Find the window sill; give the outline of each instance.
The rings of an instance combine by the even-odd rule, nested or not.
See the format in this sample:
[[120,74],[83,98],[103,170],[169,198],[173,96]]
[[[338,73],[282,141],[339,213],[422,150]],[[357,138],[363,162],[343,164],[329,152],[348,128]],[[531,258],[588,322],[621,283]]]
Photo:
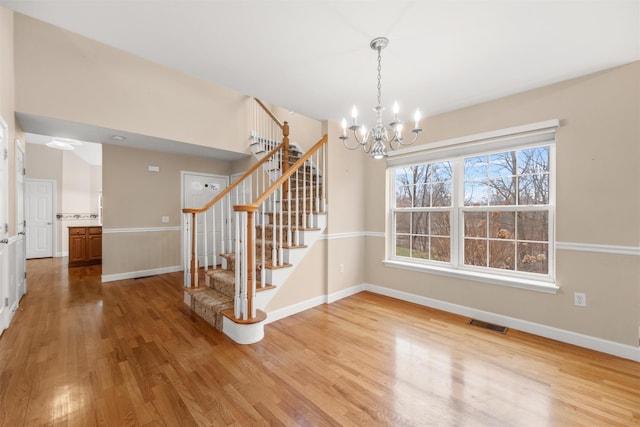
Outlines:
[[484,273],[474,272],[444,267],[412,263],[396,260],[382,260],[384,265],[390,267],[427,273],[437,274],[452,277],[511,287],[552,294],[556,294],[559,288],[555,283],[537,280],[510,277]]

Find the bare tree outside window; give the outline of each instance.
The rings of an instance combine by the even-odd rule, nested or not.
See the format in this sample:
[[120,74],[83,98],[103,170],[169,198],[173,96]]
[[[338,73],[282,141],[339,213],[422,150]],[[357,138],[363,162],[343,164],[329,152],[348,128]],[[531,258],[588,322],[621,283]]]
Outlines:
[[[452,213],[455,208],[463,231],[459,244],[463,265],[530,273],[549,274],[549,252],[550,146],[540,146],[530,148],[480,155],[457,160],[422,164],[395,169],[395,205],[393,210],[395,235],[395,256],[451,263],[451,237],[459,233],[452,231]],[[457,162],[463,171],[460,178],[461,207],[453,199],[454,176],[452,166]]]
[[450,162],[442,162],[417,165],[403,168],[396,170],[396,208],[406,208],[406,212],[397,212],[395,216],[396,243],[395,248],[395,255],[405,257],[448,262],[451,258],[450,249],[450,215],[452,195],[452,167]]

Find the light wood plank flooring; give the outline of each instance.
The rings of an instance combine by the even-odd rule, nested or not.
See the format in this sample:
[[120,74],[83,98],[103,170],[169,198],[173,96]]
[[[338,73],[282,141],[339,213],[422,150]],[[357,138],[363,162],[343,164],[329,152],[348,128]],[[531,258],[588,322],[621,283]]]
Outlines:
[[621,426],[640,425],[640,364],[511,330],[505,335],[468,326],[467,319],[366,292],[269,324],[263,342],[247,346],[237,345],[196,316],[182,302],[181,273],[100,284],[100,266],[68,268],[60,258],[28,261],[28,290],[10,327],[0,338],[0,426],[68,425],[73,426],[222,426],[226,425],[349,426]]

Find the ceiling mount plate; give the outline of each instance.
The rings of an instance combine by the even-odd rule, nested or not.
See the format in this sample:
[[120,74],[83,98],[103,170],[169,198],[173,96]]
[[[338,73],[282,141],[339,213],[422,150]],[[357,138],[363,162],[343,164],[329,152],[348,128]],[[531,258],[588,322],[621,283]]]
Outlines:
[[370,42],[370,48],[374,50],[383,49],[388,45],[389,41],[386,37],[377,37]]

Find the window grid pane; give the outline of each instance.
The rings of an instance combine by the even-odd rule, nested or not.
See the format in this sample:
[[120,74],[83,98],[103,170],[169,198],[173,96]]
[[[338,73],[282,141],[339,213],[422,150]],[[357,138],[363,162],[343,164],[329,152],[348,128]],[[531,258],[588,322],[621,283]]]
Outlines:
[[[540,146],[531,148],[474,156],[452,161],[428,163],[395,169],[395,193],[393,212],[396,239],[395,256],[459,264],[481,268],[549,275],[550,221],[552,209],[550,205],[550,146]],[[452,198],[454,183],[453,164],[459,165],[461,198],[459,202]],[[452,238],[459,238],[457,246],[462,253],[460,257],[452,252]],[[457,209],[458,224],[452,224],[451,209]]]

